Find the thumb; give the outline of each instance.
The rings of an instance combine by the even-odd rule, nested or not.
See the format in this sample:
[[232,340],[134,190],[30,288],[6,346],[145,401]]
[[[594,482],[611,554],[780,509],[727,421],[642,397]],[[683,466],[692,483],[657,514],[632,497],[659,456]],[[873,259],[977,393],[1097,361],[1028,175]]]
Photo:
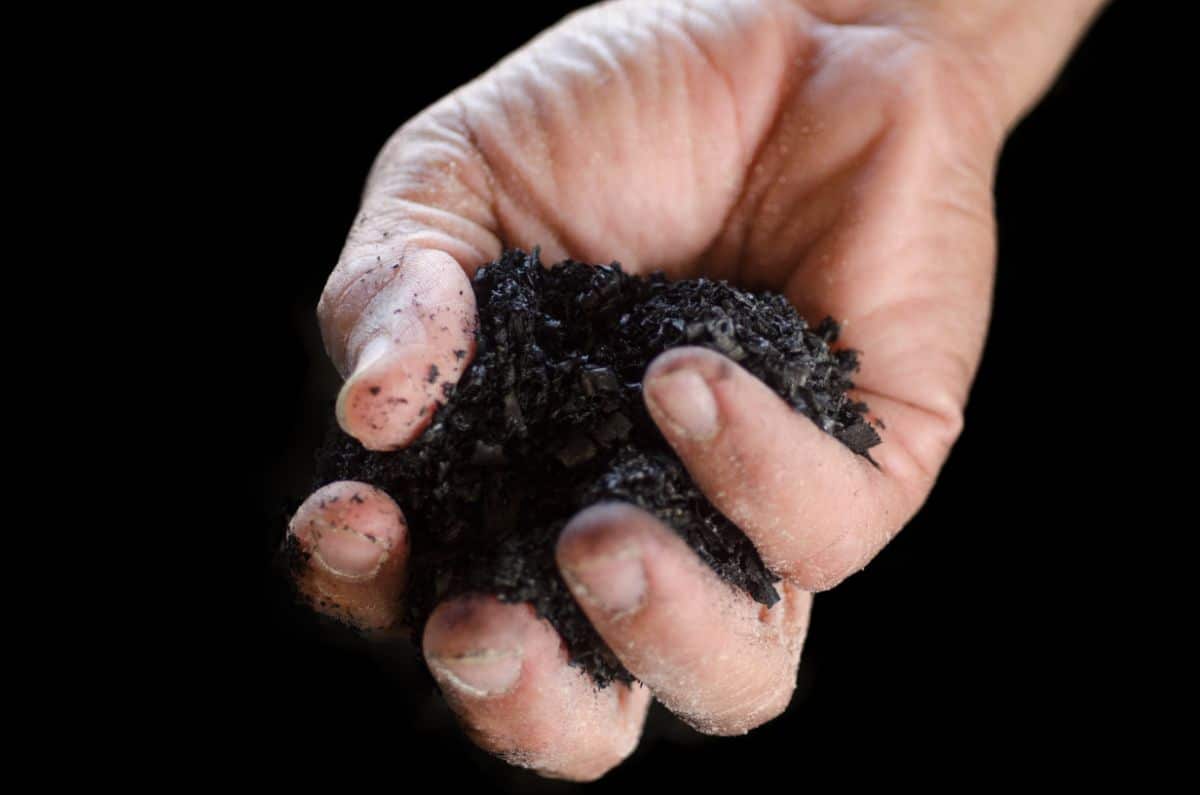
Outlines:
[[473,356],[476,307],[468,273],[499,254],[500,241],[491,231],[489,203],[475,191],[478,160],[468,134],[454,123],[455,115],[436,106],[401,128],[378,156],[357,219],[320,299],[317,312],[327,353],[346,379],[337,399],[337,418],[342,428],[372,450],[396,449],[410,443],[428,424],[438,405],[443,402]]

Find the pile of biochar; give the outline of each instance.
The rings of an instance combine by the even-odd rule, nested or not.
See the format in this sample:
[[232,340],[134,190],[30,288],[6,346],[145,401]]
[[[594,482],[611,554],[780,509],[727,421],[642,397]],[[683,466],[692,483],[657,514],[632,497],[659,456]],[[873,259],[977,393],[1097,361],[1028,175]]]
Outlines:
[[858,360],[852,350],[831,350],[838,328],[829,318],[812,330],[782,295],[752,293],[706,279],[670,281],[659,274],[644,278],[626,274],[618,264],[595,266],[568,260],[546,270],[535,252],[512,250],[477,272],[474,283],[479,314],[476,357],[422,436],[403,451],[372,453],[334,426],[318,458],[318,486],[336,480],[366,481],[393,496],[410,523],[411,551],[408,619],[418,639],[432,608],[442,599],[467,592],[492,593],[509,602],[527,601],[564,637],[572,662],[587,671],[600,686],[633,679],[588,622],[557,572],[553,550],[562,527],[578,511],[601,500],[620,500],[643,507],[675,530],[720,577],[766,606],[777,602],[776,576],[768,570],[748,538],[707,500],[656,427],[644,406],[641,383],[648,363],[661,352],[682,345],[702,346],[722,353],[764,381],[798,411],[864,457],[880,439],[864,417],[866,406],[846,396]]

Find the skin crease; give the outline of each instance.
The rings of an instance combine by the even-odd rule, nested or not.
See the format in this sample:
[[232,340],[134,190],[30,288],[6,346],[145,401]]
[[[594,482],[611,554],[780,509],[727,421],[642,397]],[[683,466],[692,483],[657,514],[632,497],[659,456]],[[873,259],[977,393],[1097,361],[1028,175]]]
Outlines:
[[[832,315],[844,324],[842,344],[864,351],[857,394],[886,425],[875,468],[823,433],[734,363],[704,349],[673,349],[649,365],[645,382],[648,409],[708,497],[753,539],[770,566],[784,577],[781,602],[769,610],[720,582],[672,532],[632,506],[606,504],[583,511],[564,531],[556,552],[564,578],[606,642],[644,685],[596,690],[567,660],[560,638],[528,608],[478,595],[437,607],[422,642],[433,672],[471,739],[506,759],[551,777],[594,780],[633,752],[652,695],[701,732],[740,734],[782,713],[792,694],[812,596],[862,568],[922,505],[957,434],[989,320],[995,245],[991,190],[996,158],[1006,133],[1048,85],[1099,2],[1068,0],[1048,8],[1030,0],[984,0],[969,4],[932,0],[713,0],[706,2],[614,2],[575,14],[400,128],[380,153],[348,241],[317,308],[327,351],[347,381],[338,399],[338,421],[369,448],[395,450],[426,427],[443,392],[470,362],[475,308],[468,276],[507,246],[542,246],[543,259],[619,260],[633,272],[660,267],[677,279],[701,275],[783,292],[810,319]],[[291,523],[294,541],[310,557],[297,582],[316,608],[375,632],[396,632],[408,541],[401,507],[371,487],[340,482],[311,496]]]

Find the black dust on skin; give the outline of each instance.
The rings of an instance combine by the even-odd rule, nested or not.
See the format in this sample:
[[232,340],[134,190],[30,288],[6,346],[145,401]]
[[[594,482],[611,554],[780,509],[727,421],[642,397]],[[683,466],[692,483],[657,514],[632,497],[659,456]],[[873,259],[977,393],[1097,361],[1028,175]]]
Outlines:
[[469,592],[491,593],[508,602],[528,602],[563,636],[572,662],[587,671],[600,686],[633,679],[585,618],[555,567],[554,548],[561,529],[576,512],[599,501],[620,500],[650,511],[681,536],[722,579],[768,607],[780,599],[773,585],[780,579],[768,570],[748,538],[704,497],[651,419],[643,403],[642,380],[647,364],[663,350],[692,344],[721,352],[766,383],[798,411],[863,457],[881,440],[865,418],[866,407],[846,395],[858,362],[855,351],[830,349],[839,329],[830,318],[811,330],[785,298],[769,292],[753,293],[705,279],[669,281],[659,274],[643,278],[624,273],[618,264],[595,266],[568,260],[546,270],[535,251],[512,250],[477,272],[474,283],[479,314],[475,358],[422,435],[404,451],[370,452],[334,424],[318,457],[317,487],[336,480],[366,481],[391,495],[403,510],[410,528],[411,551],[407,617],[418,641],[432,607],[445,598]]

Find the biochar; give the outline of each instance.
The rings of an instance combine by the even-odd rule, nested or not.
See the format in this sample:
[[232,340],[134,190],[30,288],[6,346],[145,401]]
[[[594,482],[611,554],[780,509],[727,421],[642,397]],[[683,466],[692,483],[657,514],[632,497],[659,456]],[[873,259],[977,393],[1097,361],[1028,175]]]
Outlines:
[[394,497],[408,520],[411,541],[410,582],[405,610],[417,639],[433,607],[442,599],[467,592],[491,593],[509,602],[528,602],[563,636],[572,662],[587,671],[599,686],[633,679],[584,617],[556,569],[553,550],[562,527],[579,510],[600,501],[619,500],[645,508],[678,533],[722,579],[768,607],[779,599],[774,584],[780,579],[767,568],[748,538],[702,495],[644,407],[641,382],[648,363],[662,351],[686,344],[719,351],[765,382],[800,413],[864,458],[880,439],[865,417],[866,406],[846,395],[858,363],[856,351],[832,349],[839,329],[830,318],[811,329],[783,296],[769,292],[749,292],[708,279],[669,281],[660,274],[642,278],[625,273],[617,263],[597,266],[569,260],[545,269],[536,251],[511,250],[477,272],[474,283],[479,314],[475,358],[457,385],[445,385],[445,398],[425,432],[404,451],[369,452],[334,423],[318,456],[317,486],[337,480],[359,480],[376,486]]

